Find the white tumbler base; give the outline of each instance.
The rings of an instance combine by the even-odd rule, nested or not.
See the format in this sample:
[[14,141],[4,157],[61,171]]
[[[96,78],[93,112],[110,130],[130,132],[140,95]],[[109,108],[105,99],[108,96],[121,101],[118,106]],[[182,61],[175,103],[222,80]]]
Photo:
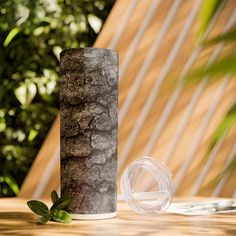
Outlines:
[[112,213],[96,214],[70,214],[73,220],[92,220],[107,219],[115,217],[117,214],[117,212],[112,212]]

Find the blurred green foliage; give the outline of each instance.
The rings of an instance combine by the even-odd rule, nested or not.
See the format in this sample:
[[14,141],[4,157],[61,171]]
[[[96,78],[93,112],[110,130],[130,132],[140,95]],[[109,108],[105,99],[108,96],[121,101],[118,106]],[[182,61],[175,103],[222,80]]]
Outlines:
[[[213,0],[211,1],[203,1],[202,6],[200,12],[200,18],[199,41],[203,48],[210,47],[216,45],[216,46],[221,44],[226,46],[230,44],[235,48],[236,44],[236,30],[234,26],[226,32],[220,34],[213,38],[208,39],[204,39],[203,35],[213,18],[219,10],[221,12],[224,8],[228,1],[229,0]],[[226,54],[222,57],[209,65],[197,68],[186,77],[193,82],[199,82],[204,79],[206,79],[210,82],[220,78],[224,78],[225,75],[230,75],[230,79],[235,79],[236,67],[236,50],[232,50]],[[218,143],[229,133],[232,128],[236,123],[236,102],[234,102],[219,125],[213,134],[213,136],[207,153],[207,157],[209,154]]]
[[[215,16],[219,13],[224,10],[225,5],[230,1],[228,0],[213,0],[209,1],[203,1],[202,4],[199,15],[200,27],[198,33],[198,41],[199,45],[204,49],[212,46],[223,45],[227,46],[229,45],[234,49],[231,50],[222,57],[209,65],[204,65],[199,67],[192,71],[186,76],[185,81],[187,85],[193,83],[198,83],[204,80],[211,82],[216,80],[225,78],[226,75],[230,76],[230,79],[235,79],[236,69],[236,50],[234,50],[236,47],[236,30],[235,25],[230,29],[226,32],[220,33],[214,38],[210,38],[204,39],[204,33],[206,32],[207,28]],[[211,153],[218,144],[223,140],[236,124],[236,101],[234,101],[226,114],[223,118],[219,123],[214,132],[211,139],[210,144],[201,165],[206,163]],[[222,169],[218,176],[214,179],[209,184],[205,186],[206,189],[210,187],[213,183],[214,186],[219,183],[220,180],[231,173],[236,170],[236,154],[233,155],[232,161],[228,164],[226,169]]]
[[19,189],[48,131],[58,112],[59,105],[58,100],[58,82],[59,64],[58,57],[61,50],[65,48],[76,47],[83,47],[92,46],[115,0],[31,0],[1,0],[0,5],[0,107],[0,196],[14,196],[19,193]]

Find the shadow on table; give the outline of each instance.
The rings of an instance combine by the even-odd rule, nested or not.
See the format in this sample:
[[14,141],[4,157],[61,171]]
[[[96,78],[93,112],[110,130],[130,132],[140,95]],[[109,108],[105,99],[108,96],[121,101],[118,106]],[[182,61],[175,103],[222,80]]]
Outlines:
[[8,212],[0,212],[0,220],[15,220],[13,219],[19,220],[21,219],[25,221],[29,220],[33,221],[35,219],[32,215],[32,213],[28,212],[21,212],[15,211],[17,212],[12,212],[6,211]]
[[[39,225],[37,222],[37,218],[40,216],[37,216],[29,212],[19,212],[21,211],[11,212],[8,211],[4,212],[0,212],[0,236],[27,236],[40,235],[45,233],[46,235],[50,235],[51,232],[56,233],[53,235],[74,235],[74,231],[68,231],[67,229],[71,227],[71,225],[69,224],[61,224],[54,222],[50,221],[49,223],[44,225]],[[46,231],[49,230],[49,232]]]

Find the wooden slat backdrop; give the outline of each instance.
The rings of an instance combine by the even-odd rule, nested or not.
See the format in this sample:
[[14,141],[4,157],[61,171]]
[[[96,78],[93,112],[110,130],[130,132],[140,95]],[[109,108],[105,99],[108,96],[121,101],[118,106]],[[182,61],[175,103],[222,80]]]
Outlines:
[[[222,79],[210,84],[202,83],[184,89],[179,78],[189,69],[212,62],[228,51],[234,49],[235,45],[208,48],[203,50],[195,47],[196,35],[198,24],[197,17],[201,1],[197,0],[182,1],[178,0],[117,0],[94,46],[115,49],[120,55],[119,112],[119,152],[118,184],[123,170],[134,160],[144,155],[149,155],[165,161],[173,173],[178,195],[199,195],[232,196],[236,188],[236,172],[231,172],[222,179],[220,183],[215,181],[224,170],[224,166],[236,155],[236,126],[229,132],[215,150],[208,162],[203,161],[213,133],[235,100],[236,85],[235,80],[227,79]],[[51,190],[59,186],[59,118],[57,118],[36,159],[22,187],[20,196],[25,197],[48,197]],[[208,37],[212,37],[229,29],[236,25],[236,1],[231,0],[217,16],[210,27]],[[145,185],[149,184],[147,179]]]

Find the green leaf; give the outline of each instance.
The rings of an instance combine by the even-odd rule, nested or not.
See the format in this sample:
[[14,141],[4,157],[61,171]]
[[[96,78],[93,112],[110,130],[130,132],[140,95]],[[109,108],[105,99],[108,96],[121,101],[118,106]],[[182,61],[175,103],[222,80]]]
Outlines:
[[33,30],[33,35],[38,36],[44,32],[45,28],[46,27],[41,26],[36,28]]
[[88,17],[88,22],[91,27],[94,31],[95,33],[99,33],[100,29],[101,29],[102,23],[101,19],[96,16],[92,14],[89,14]]
[[51,199],[53,203],[54,204],[59,198],[59,197],[56,191],[54,189],[51,193]]
[[16,182],[12,176],[8,175],[7,175],[3,177],[5,178],[4,179],[5,181],[14,193],[17,195],[19,194],[19,188]]
[[27,83],[22,83],[19,87],[15,89],[15,95],[16,97],[22,105],[27,105],[31,104],[31,103],[35,96],[37,92],[37,88],[35,84],[31,82],[25,82]]
[[71,217],[69,213],[63,210],[59,210],[55,209],[52,214],[52,219],[57,222],[64,223],[70,223],[72,221]]
[[208,26],[208,25],[211,21],[214,16],[221,5],[225,3],[226,0],[206,0],[202,2],[202,4],[199,15],[200,21],[200,28],[198,34],[200,39],[201,39]]
[[38,134],[38,131],[34,129],[31,129],[29,135],[28,134],[28,139],[29,141],[33,141]]
[[47,206],[47,205],[40,201],[36,200],[30,200],[32,201],[28,201],[27,204],[30,209],[35,213],[38,215],[45,216],[49,215],[49,210]]
[[228,112],[215,131],[213,135],[209,150],[209,152],[213,149],[216,144],[229,132],[234,124],[235,124],[236,120],[236,104],[235,102]]
[[[185,81],[186,84],[195,83],[193,82],[198,82],[206,78],[206,76],[209,81],[212,80],[214,80],[216,76],[225,75],[229,73],[235,73],[236,71],[236,55],[234,52],[233,54],[227,55],[214,63],[206,67],[205,66],[198,68],[190,73],[190,74],[186,76]],[[234,78],[236,77],[232,76],[233,79],[236,79]]]
[[51,220],[51,215],[44,215],[46,216],[39,217],[37,221],[39,224],[45,224],[49,221]]
[[222,41],[227,42],[234,41],[235,43],[236,39],[236,29],[232,30],[223,34],[220,35],[214,38],[203,43],[203,46],[208,46],[216,44],[222,42]]
[[4,47],[7,47],[12,40],[20,31],[20,29],[16,27],[17,28],[13,28],[8,34],[3,44]]
[[236,121],[236,103],[234,103],[229,110],[214,132],[211,139],[208,149],[204,158],[203,157],[202,165],[204,165],[208,159],[209,156],[214,147],[223,139],[225,138],[225,137],[229,132],[235,123]]
[[68,199],[70,198],[63,196],[65,197],[58,198],[54,204],[52,206],[50,210],[51,211],[53,211],[55,209],[64,209],[71,203],[71,199]]
[[53,48],[52,49],[54,54],[57,58],[59,61],[60,56],[59,56],[62,50],[63,49],[59,46],[53,46]]

